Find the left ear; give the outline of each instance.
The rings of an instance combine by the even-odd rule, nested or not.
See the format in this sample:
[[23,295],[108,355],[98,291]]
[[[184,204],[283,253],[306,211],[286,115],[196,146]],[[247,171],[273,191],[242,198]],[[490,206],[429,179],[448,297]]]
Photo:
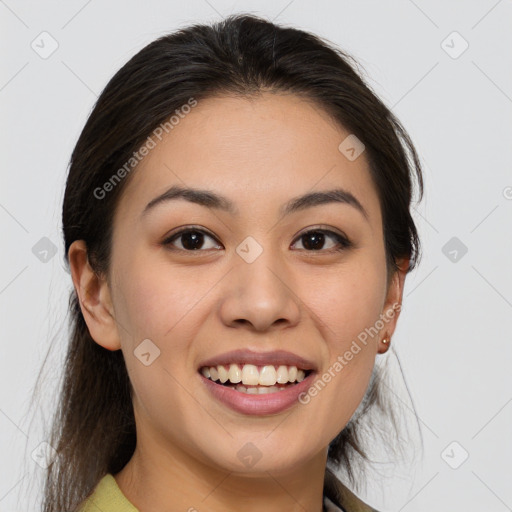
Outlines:
[[[391,275],[386,297],[382,312],[382,317],[385,324],[381,332],[382,337],[379,341],[378,348],[378,353],[385,353],[388,349],[390,344],[390,340],[396,328],[402,305],[402,301],[405,279],[409,266],[409,258],[397,260],[398,269]],[[384,344],[381,339],[388,339],[388,343]]]

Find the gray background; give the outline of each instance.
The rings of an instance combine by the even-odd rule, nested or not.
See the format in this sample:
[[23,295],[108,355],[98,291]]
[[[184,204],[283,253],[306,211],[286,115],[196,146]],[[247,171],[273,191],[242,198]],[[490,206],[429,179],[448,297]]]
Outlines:
[[[0,201],[2,240],[0,275],[1,348],[0,367],[0,512],[36,510],[42,471],[37,462],[47,435],[40,425],[56,401],[55,386],[66,343],[66,312],[71,280],[63,268],[60,214],[67,166],[72,149],[95,100],[110,77],[131,56],[156,37],[192,22],[217,20],[233,12],[250,12],[317,33],[355,55],[366,71],[370,84],[406,127],[421,156],[425,171],[426,199],[414,210],[425,252],[420,267],[407,278],[402,315],[393,341],[422,426],[425,453],[418,453],[409,465],[381,465],[370,474],[368,489],[360,496],[381,511],[512,511],[512,378],[511,374],[512,234],[512,1],[325,1],[287,0],[230,2],[225,0],[159,1],[0,1],[2,56],[0,103],[2,111],[2,150]],[[36,414],[30,409],[31,391],[50,344],[50,363]],[[403,402],[403,385],[397,377],[396,400]],[[408,408],[403,420],[411,424],[412,412]],[[48,57],[53,44],[59,47]]]

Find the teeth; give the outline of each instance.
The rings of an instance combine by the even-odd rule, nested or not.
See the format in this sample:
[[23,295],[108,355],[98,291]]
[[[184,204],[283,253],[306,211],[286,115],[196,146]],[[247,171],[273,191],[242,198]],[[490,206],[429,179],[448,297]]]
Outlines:
[[242,383],[245,385],[255,385],[259,384],[259,373],[257,368],[255,365],[245,364],[242,370]]
[[287,367],[283,365],[282,365],[278,367],[276,374],[276,379],[277,383],[285,384],[288,383],[289,376],[289,372]]
[[235,364],[231,364],[229,368],[228,378],[231,383],[238,383],[242,381],[242,372],[238,365]]
[[228,372],[225,368],[224,366],[218,366],[217,369],[218,375],[221,383],[225,383],[228,379]]
[[237,385],[233,388],[237,391],[248,394],[261,394],[274,393],[280,391],[284,391],[285,387],[272,386],[268,387],[252,387],[248,388],[242,385]]
[[[250,364],[240,365],[233,363],[229,367],[222,365],[201,368],[201,372],[204,377],[209,378],[214,381],[218,380],[223,384],[227,382],[234,384],[242,384],[234,388],[245,388],[241,391],[253,394],[256,392],[245,386],[260,386],[275,387],[276,384],[284,384],[297,382],[301,382],[305,377],[305,371],[294,366],[281,365],[277,367],[272,365],[258,366]],[[258,388],[265,389],[262,393],[267,392],[266,388]],[[283,387],[277,387],[280,391]]]
[[210,367],[209,372],[210,370],[210,378],[214,381],[218,380],[218,371],[216,367]]
[[259,375],[259,380],[258,384],[266,386],[272,386],[276,384],[277,379],[277,375],[274,366],[264,366],[261,371]]

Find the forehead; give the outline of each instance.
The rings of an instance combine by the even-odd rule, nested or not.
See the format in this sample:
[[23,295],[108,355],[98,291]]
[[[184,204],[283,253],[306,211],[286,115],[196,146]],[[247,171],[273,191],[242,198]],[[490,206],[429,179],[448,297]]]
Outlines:
[[378,198],[364,153],[351,162],[338,147],[350,134],[316,104],[294,95],[267,92],[250,98],[223,96],[201,100],[159,140],[153,136],[154,146],[135,169],[123,193],[118,209],[123,218],[139,215],[148,202],[174,184],[217,191],[246,207],[250,205],[254,212],[270,202],[283,203],[291,197],[317,190],[342,187],[356,196],[374,219],[380,221]]

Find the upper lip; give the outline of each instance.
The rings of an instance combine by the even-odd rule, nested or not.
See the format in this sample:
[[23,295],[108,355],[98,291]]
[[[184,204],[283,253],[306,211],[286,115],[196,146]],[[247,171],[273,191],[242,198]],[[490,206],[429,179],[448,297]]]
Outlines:
[[284,350],[280,350],[267,352],[256,352],[245,349],[239,349],[217,355],[200,363],[199,368],[216,366],[220,365],[241,364],[251,364],[259,366],[270,365],[281,366],[279,365],[295,366],[300,369],[309,370],[316,370],[316,366],[313,362],[295,354]]

